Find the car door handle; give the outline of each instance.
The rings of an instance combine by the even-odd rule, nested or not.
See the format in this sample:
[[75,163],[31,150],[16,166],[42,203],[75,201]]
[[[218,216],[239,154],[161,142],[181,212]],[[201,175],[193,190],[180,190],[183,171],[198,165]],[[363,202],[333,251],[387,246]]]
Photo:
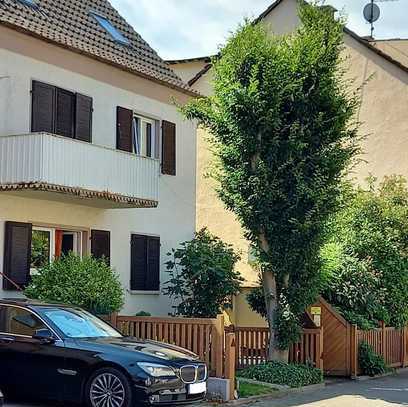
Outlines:
[[6,337],[0,336],[0,343],[7,344],[9,344],[15,342],[15,339],[11,337]]

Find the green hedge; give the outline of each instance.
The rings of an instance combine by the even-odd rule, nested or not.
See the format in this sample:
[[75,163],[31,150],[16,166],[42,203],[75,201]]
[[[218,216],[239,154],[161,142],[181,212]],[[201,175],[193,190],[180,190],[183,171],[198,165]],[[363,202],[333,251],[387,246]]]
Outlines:
[[292,388],[321,383],[323,382],[323,374],[321,370],[310,366],[295,364],[289,364],[282,362],[271,361],[266,363],[250,367],[240,371],[236,374],[240,377],[251,379],[274,384],[291,386]]

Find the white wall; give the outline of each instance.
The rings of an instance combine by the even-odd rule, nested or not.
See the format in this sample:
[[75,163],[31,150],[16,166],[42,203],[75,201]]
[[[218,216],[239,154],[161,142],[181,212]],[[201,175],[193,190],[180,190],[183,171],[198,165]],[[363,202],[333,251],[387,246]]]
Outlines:
[[[181,242],[192,238],[195,230],[195,183],[196,141],[195,125],[182,119],[174,105],[150,98],[87,76],[64,69],[56,64],[47,63],[0,47],[0,76],[9,76],[9,79],[0,79],[0,135],[28,133],[30,129],[31,80],[38,80],[91,96],[94,104],[93,123],[93,143],[114,148],[116,141],[116,106],[131,108],[150,116],[167,120],[176,123],[177,129],[176,141],[177,147],[177,173],[176,177],[161,175],[159,182],[159,207],[154,209],[124,209],[106,210],[76,205],[70,205],[38,199],[31,199],[0,193],[0,271],[3,266],[4,234],[4,221],[14,221],[31,222],[35,224],[53,224],[107,230],[111,230],[111,258],[113,267],[119,272],[125,288],[129,289],[130,271],[130,233],[136,233],[157,235],[161,236],[161,259],[162,265],[166,260],[166,253]],[[162,295],[133,295],[127,292],[124,313],[132,314],[143,309],[156,315],[166,315],[170,310],[170,300]],[[72,58],[89,63],[83,57],[57,48],[55,52],[63,52],[66,58]],[[130,75],[117,69],[109,67],[112,75]],[[16,296],[16,293],[4,292],[0,287],[0,296]],[[152,95],[158,92],[156,88],[162,86],[151,82]],[[93,61],[96,71],[101,63]],[[165,281],[166,277],[162,270],[161,281]],[[44,43],[44,54],[50,45]],[[112,77],[107,78],[107,82],[112,83]],[[39,41],[26,38],[31,41]]]

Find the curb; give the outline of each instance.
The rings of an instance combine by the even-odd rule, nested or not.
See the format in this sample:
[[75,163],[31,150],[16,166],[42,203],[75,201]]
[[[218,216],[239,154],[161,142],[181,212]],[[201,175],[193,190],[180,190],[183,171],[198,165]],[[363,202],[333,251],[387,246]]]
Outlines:
[[404,367],[406,368],[400,368],[394,369],[391,371],[383,374],[372,376],[360,376],[352,377],[352,380],[359,381],[364,381],[377,379],[400,374],[408,372],[408,368]]
[[[295,388],[291,388],[287,386],[271,384],[271,383],[262,382],[250,379],[243,379],[238,377],[237,381],[247,382],[247,383],[263,385],[263,386],[270,387],[276,390],[274,393],[261,395],[252,396],[240,399],[228,401],[220,404],[230,406],[239,406],[266,400],[278,399],[282,398],[291,394],[312,392],[318,390],[325,388],[326,384],[322,383]],[[204,407],[208,406],[213,406],[218,403],[207,402],[200,405]]]

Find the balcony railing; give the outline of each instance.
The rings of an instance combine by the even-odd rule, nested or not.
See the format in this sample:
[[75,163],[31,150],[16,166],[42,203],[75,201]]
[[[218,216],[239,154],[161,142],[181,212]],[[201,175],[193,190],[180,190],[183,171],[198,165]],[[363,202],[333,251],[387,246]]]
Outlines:
[[33,195],[41,199],[61,200],[61,194],[65,194],[64,200],[73,199],[79,203],[93,206],[110,208],[129,207],[155,207],[158,203],[158,182],[160,169],[158,160],[144,157],[88,143],[46,133],[33,133],[25,135],[9,136],[0,137],[0,191],[11,191]]

